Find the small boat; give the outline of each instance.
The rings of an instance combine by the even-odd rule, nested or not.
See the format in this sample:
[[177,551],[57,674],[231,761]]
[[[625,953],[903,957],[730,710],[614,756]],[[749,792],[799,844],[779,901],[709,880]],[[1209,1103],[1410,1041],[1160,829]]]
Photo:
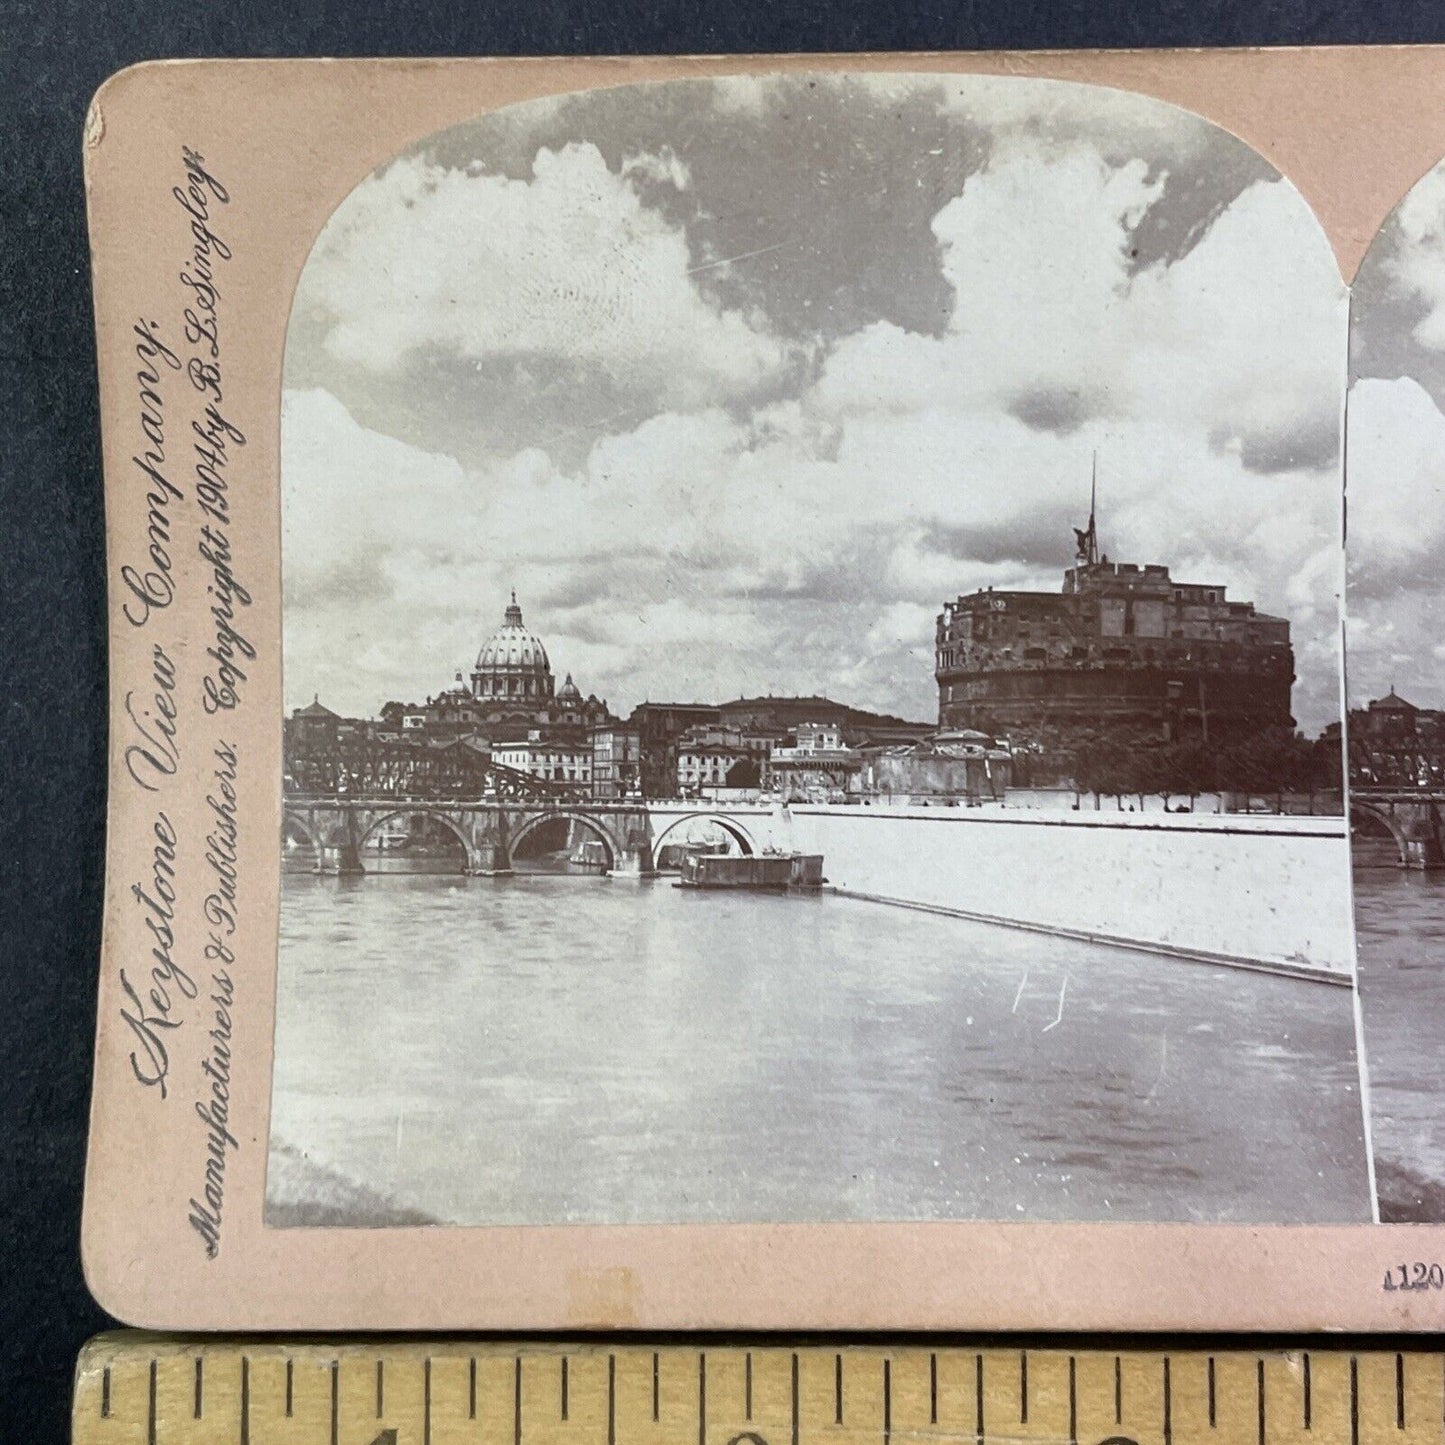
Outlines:
[[781,891],[793,887],[819,887],[824,883],[822,855],[794,853],[739,856],[708,854],[691,854],[683,858],[678,887],[704,889],[757,889]]

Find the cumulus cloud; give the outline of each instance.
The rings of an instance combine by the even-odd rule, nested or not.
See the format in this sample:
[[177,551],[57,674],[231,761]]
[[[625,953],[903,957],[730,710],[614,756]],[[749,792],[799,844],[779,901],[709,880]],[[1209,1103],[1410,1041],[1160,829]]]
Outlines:
[[325,345],[336,360],[383,373],[396,371],[417,352],[443,352],[471,361],[558,355],[606,370],[621,370],[673,404],[698,405],[764,384],[787,360],[784,350],[755,319],[708,303],[691,279],[687,236],[640,198],[634,179],[687,186],[687,167],[671,151],[634,155],[615,173],[592,144],[570,144],[558,150],[539,149],[528,180],[435,165],[417,156],[403,157],[353,191],[330,220],[310,260],[303,283],[304,301],[327,315]]
[[1346,360],[1346,298],[1324,241],[1299,196],[1283,183],[1256,183],[1242,192],[1189,254],[1171,266],[1136,272],[1129,268],[1130,234],[1159,188],[1142,166],[1109,167],[1090,145],[1056,157],[1031,143],[1007,148],[940,211],[935,227],[957,305],[946,333],[932,338],[880,323],[843,340],[832,352],[809,401],[840,425],[842,454],[858,475],[888,476],[894,512],[931,517],[952,531],[950,549],[913,545],[899,573],[951,595],[947,579],[969,575],[959,559],[1010,536],[1019,539],[1010,585],[1035,585],[1041,568],[1022,565],[1041,524],[1063,537],[1066,519],[1080,511],[1093,450],[1101,457],[1106,543],[1116,556],[1171,562],[1177,575],[1220,582],[1293,620],[1301,659],[1297,712],[1312,727],[1336,711],[1340,569],[1338,452]]
[[1423,303],[1423,313],[1413,327],[1414,340],[1431,351],[1445,351],[1445,168],[1437,167],[1416,184],[1394,213],[1395,240],[1383,266],[1396,285]]
[[1111,169],[1090,146],[1056,157],[1030,145],[995,161],[940,211],[933,224],[956,302],[948,332],[934,339],[881,323],[849,337],[831,353],[816,395],[837,410],[910,412],[924,406],[997,405],[1036,428],[1068,436],[1091,419],[1161,419],[1202,432],[1217,450],[1234,450],[1245,467],[1264,473],[1324,468],[1336,460],[1345,372],[1345,294],[1317,225],[1296,192],[1282,182],[1253,184],[1220,216],[1201,243],[1174,265],[1133,274],[1129,265],[1132,233],[1160,187],[1139,163]]
[[1348,677],[1351,705],[1360,706],[1394,686],[1420,707],[1445,705],[1445,585],[1445,353],[1445,166],[1437,166],[1412,189],[1377,235],[1357,274],[1351,345],[1352,381],[1348,409]]
[[[375,711],[378,691],[388,695],[418,673],[414,663],[437,638],[437,629],[455,631],[441,657],[448,664],[476,629],[468,625],[453,597],[451,610],[434,606],[419,614],[400,605],[397,590],[416,558],[486,548],[471,505],[475,493],[455,459],[421,451],[395,439],[357,426],[344,407],[326,392],[315,390],[283,396],[281,464],[285,679],[288,698],[305,702],[320,691],[353,707],[370,694],[364,712]],[[438,653],[430,654],[431,692],[450,678],[450,672],[435,680]]]
[[[1136,251],[1172,190],[1240,146],[1170,107],[1153,129],[1137,123],[1152,103],[1108,99],[1082,135],[1074,86],[1044,103],[1034,82],[1000,82],[995,133],[981,161],[917,211],[918,255],[933,269],[925,286],[909,267],[891,285],[945,301],[925,330],[904,323],[875,267],[844,309],[857,322],[794,345],[798,317],[842,294],[836,266],[789,269],[786,250],[768,260],[790,326],[772,326],[768,290],[700,291],[688,225],[647,200],[657,187],[707,214],[722,194],[682,131],[624,146],[543,145],[525,178],[398,161],[328,227],[313,297],[330,318],[324,346],[374,375],[369,415],[387,417],[420,392],[403,359],[441,345],[460,356],[534,355],[537,370],[578,355],[651,397],[561,445],[550,429],[466,454],[362,420],[327,387],[295,390],[284,414],[288,699],[305,702],[318,685],[335,707],[370,713],[388,696],[423,696],[446,684],[491,629],[512,584],[559,668],[624,709],[641,700],[818,691],[923,719],[933,715],[932,622],[942,600],[982,585],[1058,588],[1098,451],[1104,545],[1119,559],[1169,563],[1180,578],[1218,583],[1292,619],[1299,662],[1296,714],[1312,728],[1337,715],[1339,550],[1338,432],[1344,379],[1346,300],[1329,248],[1301,199],[1284,183],[1257,178],[1230,187],[1178,255],[1144,265]],[[889,207],[892,186],[918,204],[909,175],[866,131],[846,158],[817,157],[830,220]],[[711,119],[752,145],[778,107],[750,81]],[[774,174],[754,147],[752,187],[766,191]],[[884,134],[890,114],[868,112],[866,123]]]
[[1352,578],[1376,592],[1410,582],[1424,584],[1439,580],[1428,576],[1425,562],[1445,544],[1445,415],[1420,385],[1411,378],[1385,379],[1365,378],[1353,385],[1350,396],[1349,477],[1350,518],[1349,547]]
[[886,322],[869,327],[840,343],[829,358],[819,389],[820,400],[838,410],[908,412],[927,405],[955,407],[998,398],[1025,420],[1034,414],[1048,430],[1074,431],[1088,412],[1109,412],[1110,380],[1118,370],[1118,318],[1128,291],[1128,234],[1160,190],[1142,161],[1111,169],[1093,149],[1082,145],[1059,155],[1031,144],[1012,148],[966,182],[960,194],[940,207],[931,224],[953,300],[948,329],[941,337],[922,336]]
[[1349,403],[1348,494],[1349,617],[1348,644],[1351,703],[1359,706],[1396,685],[1421,706],[1442,705],[1441,657],[1436,649],[1445,629],[1445,460],[1445,414],[1413,378],[1384,379],[1364,378],[1352,385]]

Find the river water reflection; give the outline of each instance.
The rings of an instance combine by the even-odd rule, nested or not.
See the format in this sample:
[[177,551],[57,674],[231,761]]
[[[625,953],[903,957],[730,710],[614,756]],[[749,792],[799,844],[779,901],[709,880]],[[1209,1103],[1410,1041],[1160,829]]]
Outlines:
[[1356,867],[1354,881],[1363,1036],[1368,1068],[1373,1141],[1383,1218],[1403,1220],[1445,1220],[1445,994],[1445,877],[1398,869],[1383,859],[1379,866]]
[[842,898],[685,892],[666,879],[644,882],[538,875],[501,879],[398,875],[354,880],[295,875],[283,878],[270,1220],[306,1223],[308,1180],[327,1197],[326,1220],[370,1224],[423,1216],[454,1222],[1060,1219],[1347,1221],[1370,1217],[1350,991],[1341,988],[1169,959]]

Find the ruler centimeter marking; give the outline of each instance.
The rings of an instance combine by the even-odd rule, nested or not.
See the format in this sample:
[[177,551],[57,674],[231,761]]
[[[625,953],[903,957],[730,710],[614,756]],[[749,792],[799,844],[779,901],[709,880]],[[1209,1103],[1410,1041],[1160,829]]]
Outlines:
[[448,1340],[352,1343],[182,1340],[120,1332],[90,1342],[77,1367],[73,1416],[74,1445],[693,1445],[1102,1445],[1445,1445],[1445,1353],[1438,1351],[1161,1352],[819,1344],[799,1346],[466,1343]]

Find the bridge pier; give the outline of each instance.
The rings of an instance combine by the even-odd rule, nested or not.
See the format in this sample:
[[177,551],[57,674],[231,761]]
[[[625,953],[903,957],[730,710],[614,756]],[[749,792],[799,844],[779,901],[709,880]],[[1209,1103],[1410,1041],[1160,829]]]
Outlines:
[[611,878],[634,879],[646,879],[658,876],[654,863],[651,847],[646,840],[629,842],[624,852],[614,859],[614,864],[606,876]]
[[1431,871],[1445,868],[1445,846],[1442,842],[1441,805],[1430,799],[1394,804],[1391,810],[1396,824],[1395,833],[1400,852],[1400,866],[1406,870]]
[[1421,820],[1410,823],[1403,829],[1401,866],[1407,870],[1430,871],[1445,869],[1445,852],[1437,820],[1433,815],[1428,822]]
[[1406,857],[1401,866],[1407,870],[1426,871],[1437,871],[1445,869],[1445,850],[1436,842],[1433,846],[1425,845],[1407,844]]
[[505,843],[483,842],[474,844],[474,856],[469,861],[469,872],[476,876],[493,877],[501,877],[510,876],[513,872],[508,849]]
[[364,876],[365,872],[357,845],[349,841],[334,846],[330,851],[334,859],[334,866],[326,869],[319,860],[317,871],[330,873],[336,876]]
[[657,876],[653,851],[653,832],[650,819],[644,818],[623,820],[621,827],[615,829],[615,835],[621,842],[621,848],[614,852],[613,865],[607,876],[628,879],[647,879]]

